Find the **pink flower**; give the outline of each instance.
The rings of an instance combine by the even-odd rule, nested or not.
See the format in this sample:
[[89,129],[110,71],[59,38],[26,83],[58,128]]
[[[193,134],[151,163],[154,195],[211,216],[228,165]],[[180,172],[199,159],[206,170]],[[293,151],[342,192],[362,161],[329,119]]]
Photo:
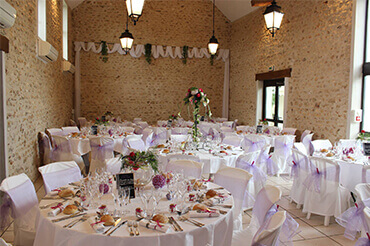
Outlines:
[[204,92],[203,91],[200,87],[199,90],[200,92]]
[[198,99],[200,96],[199,92],[197,95]]
[[361,130],[361,133],[365,133],[365,130]]

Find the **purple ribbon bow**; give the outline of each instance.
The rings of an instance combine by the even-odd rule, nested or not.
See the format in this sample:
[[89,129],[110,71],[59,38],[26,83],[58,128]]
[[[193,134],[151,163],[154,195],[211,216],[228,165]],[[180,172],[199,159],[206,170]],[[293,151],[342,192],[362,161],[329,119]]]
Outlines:
[[280,141],[275,141],[275,152],[281,152],[282,150],[284,157],[288,157],[293,146],[293,142],[291,142],[285,143]]
[[66,153],[71,153],[71,149],[69,141],[64,141],[58,144],[55,144],[53,149],[50,154],[51,156],[50,155],[51,160],[56,161],[60,160],[57,158],[60,157],[61,154]]
[[113,152],[114,143],[113,141],[111,142],[106,143],[103,145],[91,143],[92,155],[92,159],[103,161],[109,156],[109,153]]
[[2,231],[7,228],[10,223],[10,217],[14,217],[14,215],[12,212],[12,202],[10,197],[9,196],[5,194],[3,198],[3,203],[0,207],[0,230],[2,230]]
[[252,174],[252,180],[259,183],[263,186],[266,181],[267,177],[265,173],[264,173],[262,169],[255,165],[255,161],[252,161],[252,163],[250,163],[246,160],[240,159],[237,166],[240,168],[245,170]]
[[272,176],[276,175],[278,171],[278,167],[276,163],[273,162],[271,158],[273,156],[271,155],[266,155],[268,156],[266,160],[265,159],[266,171],[268,176]]
[[318,168],[314,169],[315,168],[311,169],[314,170],[310,175],[309,174],[303,183],[303,184],[309,191],[313,190],[317,193],[321,193],[321,182],[323,177],[326,180],[333,181],[337,181],[338,175],[336,174],[337,170],[337,166],[335,166],[327,168],[325,171],[319,171],[319,169]]
[[358,239],[355,245],[356,246],[370,246],[370,237],[369,233],[366,233],[367,237],[368,238],[364,238],[364,237]]
[[258,150],[261,146],[262,144],[263,146],[264,142],[263,140],[256,141],[253,141],[247,138],[244,138],[244,141],[249,144],[247,144],[248,150],[246,151],[251,152],[253,152]]

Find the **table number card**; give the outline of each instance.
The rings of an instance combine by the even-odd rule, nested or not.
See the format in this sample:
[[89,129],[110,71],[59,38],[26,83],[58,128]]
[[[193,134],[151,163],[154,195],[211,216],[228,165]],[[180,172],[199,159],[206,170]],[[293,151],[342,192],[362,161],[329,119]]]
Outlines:
[[257,128],[256,133],[262,133],[262,125],[257,125]]
[[370,156],[370,142],[364,142],[363,145],[364,154],[367,156]]
[[135,194],[134,179],[134,174],[132,173],[118,173],[120,174],[116,174],[116,177],[117,189],[120,187],[126,187],[130,189],[130,198],[135,198]]
[[97,135],[98,131],[98,127],[96,125],[93,125],[92,127],[91,125],[92,135]]

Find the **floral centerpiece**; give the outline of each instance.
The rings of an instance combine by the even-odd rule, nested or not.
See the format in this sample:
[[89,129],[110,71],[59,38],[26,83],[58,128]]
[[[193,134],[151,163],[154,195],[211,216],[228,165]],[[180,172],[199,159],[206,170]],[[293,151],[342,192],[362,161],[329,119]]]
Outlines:
[[189,88],[185,98],[183,100],[185,104],[189,106],[190,105],[194,106],[193,115],[193,121],[194,119],[192,138],[193,136],[193,142],[197,142],[199,141],[200,133],[198,129],[199,120],[200,116],[200,105],[203,105],[205,109],[205,112],[208,117],[211,117],[212,115],[209,105],[209,100],[204,92],[200,87],[199,89],[196,87],[192,87],[190,88]]
[[173,121],[178,120],[179,116],[177,115],[172,114],[172,115],[169,116],[169,120]]
[[364,140],[370,140],[370,132],[367,132],[363,130],[362,129],[360,133],[358,133],[357,139]]
[[268,125],[268,122],[266,118],[262,120],[262,119],[259,120],[259,124],[262,125]]
[[143,152],[137,151],[139,152],[132,152],[128,155],[121,155],[120,158],[122,163],[121,170],[125,169],[129,171],[134,173],[134,180],[136,186],[144,186],[149,183],[153,175],[158,172],[158,161],[157,157],[153,152],[149,151],[141,151]]
[[101,119],[97,117],[95,120],[95,125],[105,125],[105,126],[109,124],[109,121],[105,118],[101,118]]

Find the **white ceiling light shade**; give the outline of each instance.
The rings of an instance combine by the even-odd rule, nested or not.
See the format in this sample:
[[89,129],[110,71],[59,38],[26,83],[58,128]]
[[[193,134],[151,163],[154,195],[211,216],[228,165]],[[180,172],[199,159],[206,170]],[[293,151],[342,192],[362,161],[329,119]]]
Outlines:
[[276,4],[275,0],[273,0],[270,6],[268,6],[263,14],[264,16],[267,29],[269,30],[272,35],[273,38],[275,34],[280,28],[284,14],[284,13],[281,12],[281,7]]
[[145,0],[126,0],[126,4],[128,13],[128,16],[133,20],[134,24],[135,26],[136,24],[136,23],[139,19],[142,14],[144,4]]

